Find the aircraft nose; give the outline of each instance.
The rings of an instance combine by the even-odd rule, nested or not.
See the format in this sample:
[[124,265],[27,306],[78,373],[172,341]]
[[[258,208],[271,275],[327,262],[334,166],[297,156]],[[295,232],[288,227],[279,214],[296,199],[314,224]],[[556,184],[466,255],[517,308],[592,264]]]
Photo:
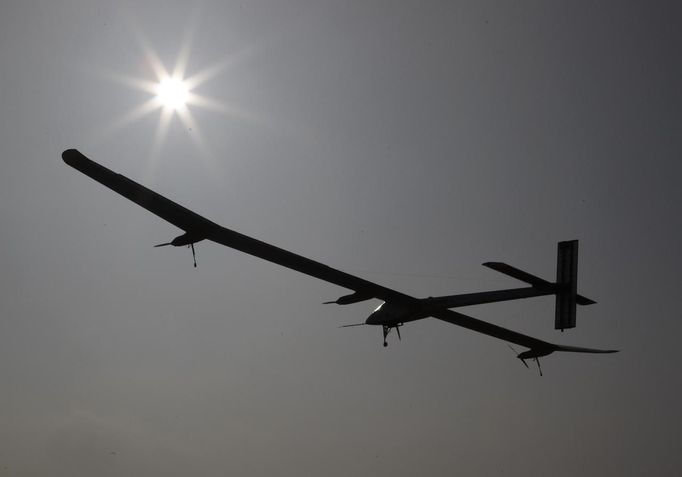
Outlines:
[[365,322],[365,324],[370,325],[377,325],[378,323],[377,321],[374,313],[370,314],[372,315],[369,315]]

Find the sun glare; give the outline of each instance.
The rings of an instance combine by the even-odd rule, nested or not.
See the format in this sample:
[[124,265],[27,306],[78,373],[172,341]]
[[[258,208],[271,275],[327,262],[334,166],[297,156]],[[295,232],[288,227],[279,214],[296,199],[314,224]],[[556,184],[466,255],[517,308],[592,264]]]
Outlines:
[[172,110],[177,110],[182,108],[186,105],[189,93],[189,89],[183,81],[177,78],[168,77],[159,82],[156,87],[156,96],[163,106]]
[[152,165],[159,155],[174,118],[178,119],[189,137],[202,152],[203,157],[210,158],[211,154],[193,114],[197,110],[207,110],[242,117],[243,113],[232,107],[228,107],[220,102],[197,92],[197,88],[217,75],[241,57],[233,55],[192,74],[188,74],[189,55],[194,27],[189,27],[186,32],[173,68],[167,68],[142,33],[137,32],[136,36],[149,67],[155,78],[149,79],[111,73],[111,78],[133,88],[149,93],[151,97],[114,120],[99,132],[99,136],[103,137],[140,120],[144,117],[158,111],[159,118],[152,142],[149,161]]

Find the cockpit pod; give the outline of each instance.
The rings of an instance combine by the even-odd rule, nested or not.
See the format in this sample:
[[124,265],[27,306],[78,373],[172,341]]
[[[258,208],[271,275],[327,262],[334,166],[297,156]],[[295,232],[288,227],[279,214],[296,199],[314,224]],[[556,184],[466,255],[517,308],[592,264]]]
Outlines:
[[426,316],[421,309],[413,304],[390,302],[384,302],[377,307],[369,316],[366,320],[364,324],[373,325],[382,325],[391,327],[400,326],[404,323],[417,320]]

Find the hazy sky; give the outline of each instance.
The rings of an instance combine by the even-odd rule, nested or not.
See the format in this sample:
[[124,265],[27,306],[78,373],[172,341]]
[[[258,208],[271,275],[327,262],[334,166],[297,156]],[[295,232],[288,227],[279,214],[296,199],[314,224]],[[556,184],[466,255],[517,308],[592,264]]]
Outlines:
[[[682,264],[682,68],[680,62],[682,11],[678,2],[635,2],[277,1],[230,2],[2,2],[0,12],[0,476],[291,476],[538,475],[575,476],[675,475],[682,472],[681,274]],[[554,302],[549,298],[468,308],[464,312],[552,342],[623,350],[613,355],[554,354],[543,360],[544,377],[524,368],[505,343],[433,319],[409,324],[383,349],[380,328],[337,328],[364,320],[377,301],[344,306],[321,305],[347,291],[212,243],[198,243],[198,269],[185,249],[151,248],[180,234],[179,230],[65,165],[59,154],[71,147],[220,224],[417,297],[520,286],[518,282],[480,266],[483,261],[502,260],[549,279],[555,275],[556,241],[580,238],[579,291],[599,304],[578,309],[578,327],[562,334],[553,330]],[[123,78],[155,79],[144,44],[170,69],[193,30],[187,75],[213,68],[194,92],[221,102],[222,108],[191,107],[193,128],[172,117],[165,139],[158,135],[159,111],[125,121],[151,94],[131,87]]]

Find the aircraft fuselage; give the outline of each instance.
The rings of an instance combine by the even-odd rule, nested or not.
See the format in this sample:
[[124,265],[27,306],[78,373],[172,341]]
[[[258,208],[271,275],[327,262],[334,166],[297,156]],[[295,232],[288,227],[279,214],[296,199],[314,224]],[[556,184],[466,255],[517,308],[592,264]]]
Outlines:
[[416,307],[401,303],[384,302],[377,307],[369,316],[364,323],[370,325],[374,325],[394,327],[403,323],[417,320],[421,318],[425,317],[423,310]]

